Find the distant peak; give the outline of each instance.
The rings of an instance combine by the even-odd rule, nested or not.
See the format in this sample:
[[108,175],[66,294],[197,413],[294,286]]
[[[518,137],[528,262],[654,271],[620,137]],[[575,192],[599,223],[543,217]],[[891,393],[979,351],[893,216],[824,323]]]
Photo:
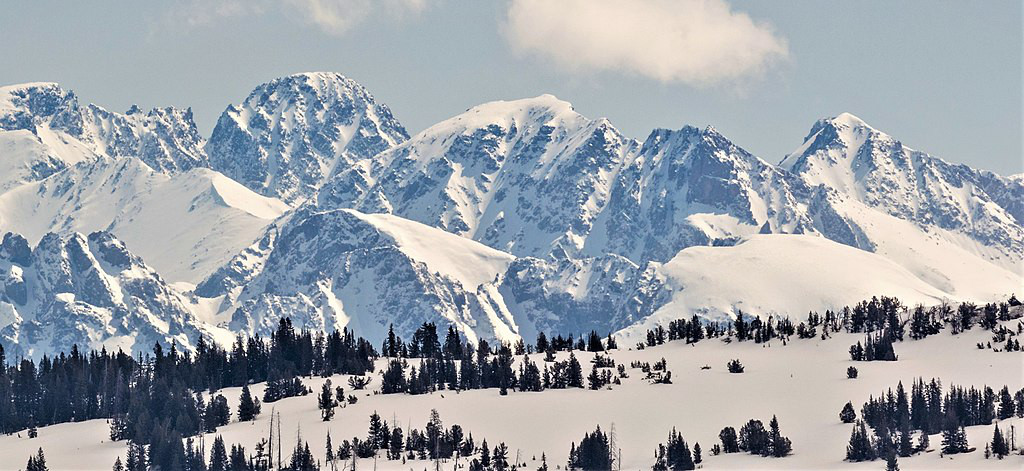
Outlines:
[[28,83],[13,84],[4,86],[0,86],[0,94],[8,94],[22,90],[45,89],[61,89],[60,85],[55,82],[26,82]]
[[558,112],[574,112],[572,104],[566,101],[562,100],[551,94],[543,94],[535,97],[512,100],[500,100],[484,103],[471,108],[466,112],[472,112],[479,113],[483,112],[510,113],[521,111],[538,110],[550,110]]
[[852,127],[870,127],[863,120],[856,116],[851,113],[844,112],[828,120],[835,124],[845,125]]
[[514,126],[522,126],[526,123],[535,123],[546,124],[558,121],[577,121],[581,123],[590,121],[578,114],[570,103],[559,99],[552,94],[545,94],[534,97],[512,100],[501,100],[484,103],[473,107],[462,113],[432,127],[435,132],[450,132],[450,127],[454,126],[464,129],[484,128],[495,124],[505,127]]

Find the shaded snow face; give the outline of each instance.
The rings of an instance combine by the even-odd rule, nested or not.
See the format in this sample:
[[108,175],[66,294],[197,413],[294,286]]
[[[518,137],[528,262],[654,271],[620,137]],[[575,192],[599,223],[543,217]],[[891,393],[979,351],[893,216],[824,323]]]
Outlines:
[[362,160],[395,146],[408,138],[406,131],[385,105],[377,103],[367,90],[354,81],[336,73],[309,73],[285,77],[260,85],[239,105],[229,106],[221,116],[205,148],[210,157],[211,167],[263,195],[279,198],[290,203],[298,203],[313,195],[326,179]]

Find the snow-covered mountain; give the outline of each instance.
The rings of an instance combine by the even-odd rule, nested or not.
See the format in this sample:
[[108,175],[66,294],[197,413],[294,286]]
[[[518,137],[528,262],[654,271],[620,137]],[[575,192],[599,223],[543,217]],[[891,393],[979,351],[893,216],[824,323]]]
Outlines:
[[493,283],[514,257],[444,231],[390,215],[367,215],[349,209],[308,214],[301,212],[290,217],[284,227],[246,251],[197,287],[196,292],[205,297],[225,297],[221,311],[231,312],[230,328],[237,331],[266,333],[274,329],[280,317],[291,316],[295,325],[331,331],[347,326],[370,338],[381,339],[392,322],[400,332],[410,332],[425,321],[456,325],[473,339],[476,331],[487,337],[515,338],[515,324],[501,309],[500,295],[493,290]]
[[801,146],[783,159],[779,166],[796,174],[810,185],[822,185],[835,190],[849,199],[918,225],[924,230],[941,229],[969,237],[974,243],[970,249],[988,258],[1002,261],[1005,266],[1017,264],[1024,256],[1024,182],[945,161],[906,147],[898,140],[873,128],[848,112],[833,118],[819,120],[811,129]]
[[35,245],[46,233],[89,232],[103,230],[115,234],[169,280],[197,283],[261,236],[265,227],[288,209],[283,202],[256,194],[234,181],[207,168],[197,168],[170,176],[154,170],[140,159],[99,157],[75,164],[40,181],[21,185],[0,195],[0,229],[21,234]]
[[35,157],[30,159],[16,159],[8,163],[5,155],[5,169],[11,170],[0,183],[0,189],[11,186],[8,181],[33,181],[51,174],[67,165],[101,156],[116,157],[136,157],[157,171],[170,174],[208,165],[203,146],[205,142],[199,134],[190,109],[158,108],[145,112],[134,106],[124,114],[112,112],[95,105],[81,106],[74,93],[54,83],[30,83],[0,88],[0,144],[15,140],[21,144],[6,144],[7,148]]
[[339,74],[322,72],[298,74],[276,79],[256,87],[241,104],[229,106],[221,116],[205,148],[210,157],[211,167],[261,194],[293,203],[301,202],[316,192],[323,182],[334,175],[407,139],[408,135],[386,105],[376,102],[371,94],[357,82]]
[[[191,341],[200,333],[231,341],[230,331],[267,333],[285,315],[304,327],[330,330],[348,327],[376,342],[392,323],[403,337],[424,321],[457,325],[470,338],[532,338],[537,332],[638,331],[657,322],[697,313],[711,319],[732,316],[738,308],[754,314],[800,316],[811,310],[834,308],[877,294],[898,295],[906,302],[937,302],[947,298],[989,301],[1024,286],[1024,181],[949,163],[913,150],[848,114],[818,121],[800,147],[776,166],[746,151],[712,128],[657,129],[641,142],[625,136],[607,120],[584,117],[552,95],[482,104],[409,137],[390,111],[359,84],[339,74],[305,73],[273,80],[256,88],[242,104],[227,107],[208,142],[199,136],[188,112],[171,109],[115,114],[93,105],[79,106],[73,94],[49,83],[0,88],[0,230],[23,234],[24,246],[82,245],[80,233],[105,231],[153,267],[131,271],[179,301],[161,312],[196,327],[184,336]],[[29,326],[3,340],[37,352],[49,349],[48,338],[84,338],[73,329],[37,341]],[[30,287],[38,298],[61,299],[63,284],[5,284]],[[37,307],[7,302],[23,319],[36,319]],[[41,268],[9,261],[21,274]],[[63,264],[56,255],[38,263]],[[101,266],[110,278],[123,274]]]
[[569,104],[548,94],[533,99],[487,103],[429,128],[402,145],[376,156],[368,165],[334,179],[319,193],[318,204],[322,207],[353,207],[366,212],[388,212],[458,234],[519,256],[543,256],[554,250],[578,253],[592,228],[593,222],[609,197],[611,184],[624,159],[636,143],[622,136],[606,119],[590,120],[575,112]]
[[42,353],[67,350],[72,343],[84,348],[115,350],[120,347],[126,351],[149,349],[156,342],[167,344],[172,340],[184,348],[191,348],[206,328],[193,317],[187,300],[165,283],[159,275],[128,250],[124,243],[105,232],[95,232],[87,236],[77,232],[64,235],[47,233],[33,249],[22,236],[7,232],[0,245],[0,336],[9,355],[38,356]]

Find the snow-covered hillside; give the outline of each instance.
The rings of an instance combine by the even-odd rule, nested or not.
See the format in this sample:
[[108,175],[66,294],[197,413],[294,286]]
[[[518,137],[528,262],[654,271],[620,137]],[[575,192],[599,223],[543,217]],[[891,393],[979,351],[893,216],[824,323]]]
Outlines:
[[[570,447],[598,425],[607,432],[614,425],[616,442],[622,453],[621,469],[650,469],[654,462],[653,453],[674,426],[691,445],[701,444],[705,469],[881,469],[885,460],[856,463],[843,462],[852,425],[840,423],[839,412],[848,400],[853,403],[859,418],[861,404],[902,382],[906,388],[917,378],[940,378],[945,389],[952,385],[1024,388],[1020,354],[976,349],[975,343],[988,340],[992,333],[976,328],[953,337],[948,331],[920,340],[897,343],[899,362],[851,362],[847,349],[864,334],[835,333],[828,340],[809,339],[759,344],[708,339],[691,346],[680,341],[642,350],[621,350],[609,354],[617,363],[626,365],[629,377],[605,390],[568,389],[527,392],[512,391],[502,397],[496,389],[455,392],[448,390],[423,395],[379,394],[379,373],[366,391],[351,391],[344,376],[331,376],[332,384],[345,386],[347,393],[357,393],[358,402],[339,409],[332,421],[322,421],[315,394],[264,404],[262,413],[254,422],[237,422],[240,387],[221,390],[232,410],[231,423],[204,437],[208,452],[218,434],[229,444],[242,444],[250,454],[259,440],[269,437],[271,411],[279,413],[283,453],[286,460],[299,435],[310,447],[315,457],[325,464],[324,444],[329,431],[335,446],[354,437],[366,439],[368,418],[374,411],[388,422],[422,430],[435,408],[446,427],[457,423],[479,443],[485,438],[490,446],[507,443],[511,462],[517,455],[528,469],[537,469],[543,452],[550,468],[564,467]],[[29,439],[25,432],[0,437],[0,457],[18,466],[41,446],[52,469],[108,469],[117,457],[124,459],[128,447],[125,441],[110,442],[108,420],[93,420],[39,428],[39,438]],[[984,445],[992,439],[993,425],[966,427],[971,453],[941,456],[941,433],[930,436],[930,451],[897,460],[902,470],[969,469],[1021,469],[1024,456],[1014,454],[1001,460],[984,458]],[[744,453],[710,455],[722,427],[737,427],[753,418],[766,422],[777,415],[783,434],[792,440],[792,455],[782,458],[764,458]],[[434,469],[430,460],[389,461],[381,453],[380,458],[357,460],[357,469]],[[639,370],[628,366],[635,361],[653,363],[665,358],[674,384],[650,384]],[[730,359],[740,359],[746,368],[743,374],[729,374],[724,366]],[[1001,431],[1024,426],[1024,418],[998,420]],[[302,378],[302,382],[318,392],[324,378]],[[858,379],[846,378],[847,366],[858,367]],[[594,354],[575,352],[585,367]],[[253,395],[262,396],[264,383],[252,386]],[[561,351],[556,357],[563,361],[568,354]],[[533,355],[531,360],[543,363],[541,356]],[[452,468],[449,460],[441,468]]]

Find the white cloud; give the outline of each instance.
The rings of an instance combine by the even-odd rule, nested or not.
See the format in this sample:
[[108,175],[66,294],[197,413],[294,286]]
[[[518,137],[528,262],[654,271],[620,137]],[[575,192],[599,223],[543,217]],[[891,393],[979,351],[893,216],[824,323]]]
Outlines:
[[725,0],[637,0],[625,1],[603,0],[510,0],[507,19],[504,28],[507,39],[518,52],[539,54],[571,69],[624,71],[666,82],[681,82],[697,86],[704,86],[758,75],[775,62],[788,56],[788,47],[785,39],[778,36],[769,24],[754,21],[745,13],[733,11]]

